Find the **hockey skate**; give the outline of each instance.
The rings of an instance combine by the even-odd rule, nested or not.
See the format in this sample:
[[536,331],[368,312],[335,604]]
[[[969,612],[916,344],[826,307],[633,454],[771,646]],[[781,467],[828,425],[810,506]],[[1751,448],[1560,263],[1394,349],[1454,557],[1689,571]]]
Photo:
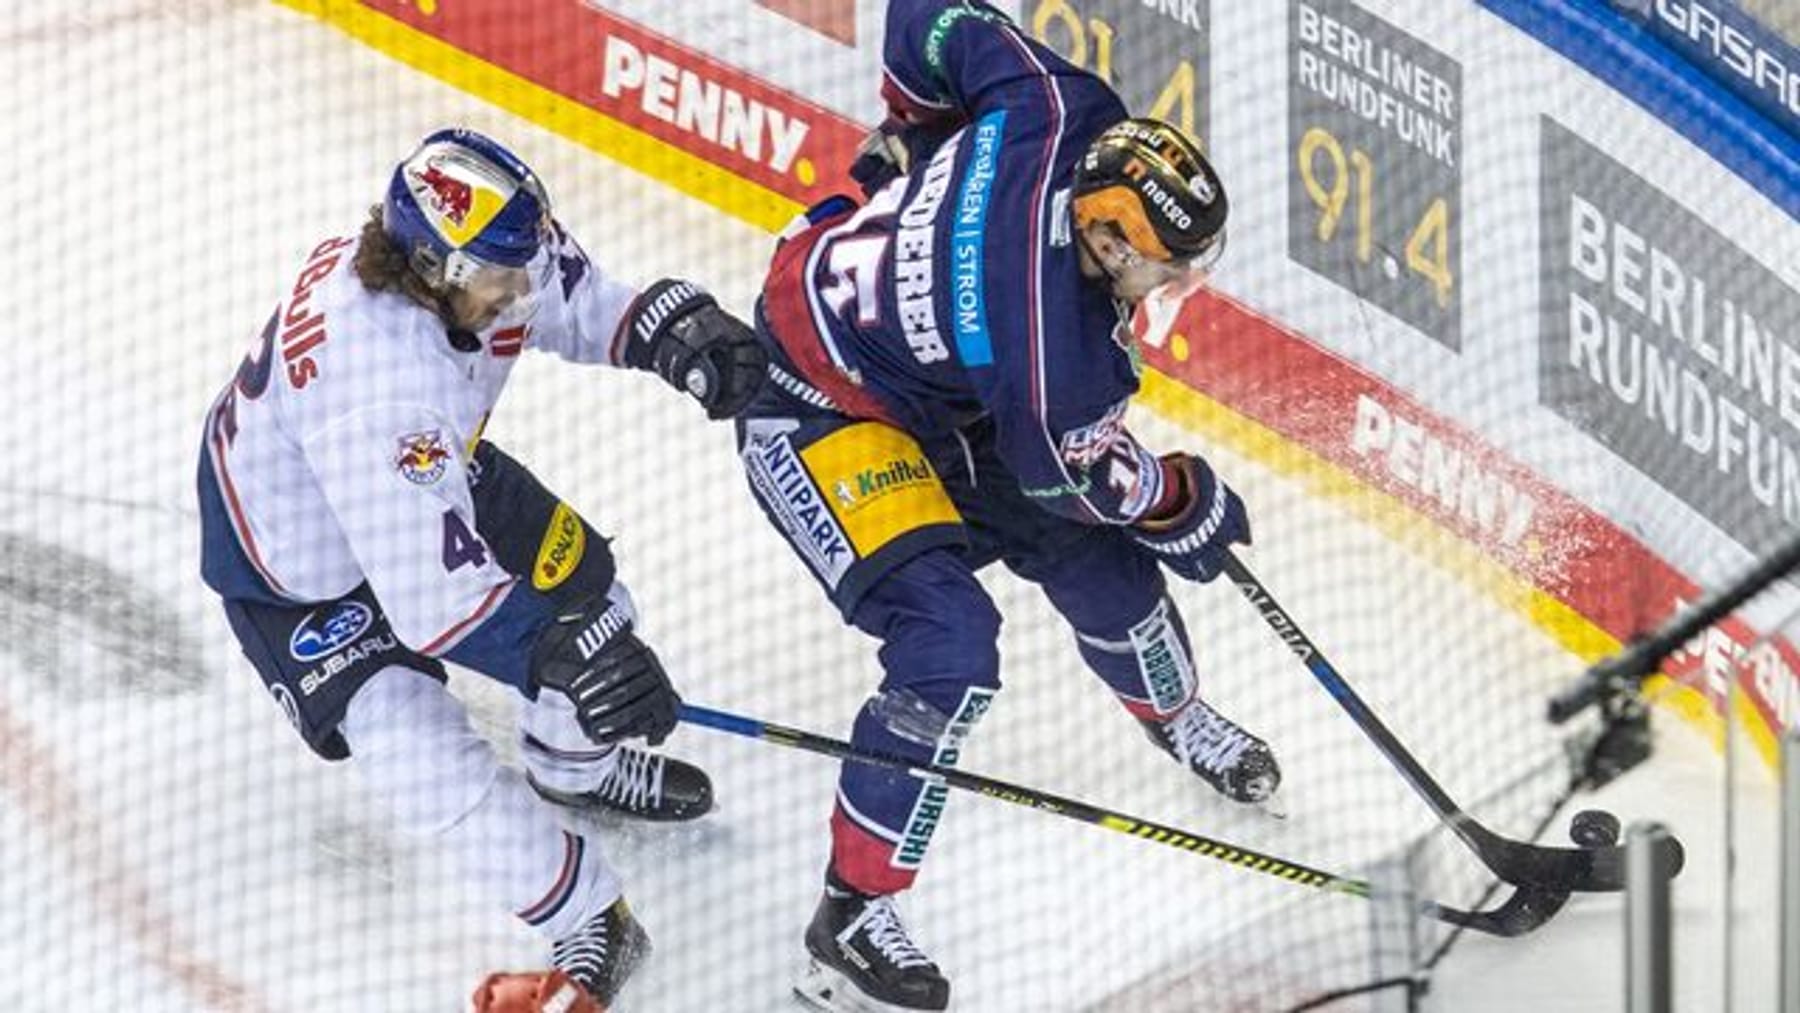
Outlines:
[[902,1013],[920,1010],[947,1010],[950,984],[908,936],[891,896],[866,897],[828,887],[805,934],[805,944],[812,960],[795,988],[796,996],[817,1009],[854,1013]]
[[1162,722],[1139,719],[1152,742],[1191,770],[1222,795],[1234,801],[1250,804],[1264,803],[1273,795],[1281,781],[1280,768],[1267,743],[1253,735],[1197,698],[1172,718]]
[[650,821],[675,822],[696,819],[710,810],[712,799],[711,779],[699,768],[683,761],[622,745],[617,748],[617,759],[607,776],[597,787],[583,792],[567,792],[545,787],[528,775],[528,781],[539,796],[557,805],[579,811],[610,812]]
[[647,935],[632,914],[626,902],[622,897],[570,935],[555,942],[552,948],[552,965],[565,973],[599,1002],[606,1003],[615,997],[636,968],[650,952],[651,945]]

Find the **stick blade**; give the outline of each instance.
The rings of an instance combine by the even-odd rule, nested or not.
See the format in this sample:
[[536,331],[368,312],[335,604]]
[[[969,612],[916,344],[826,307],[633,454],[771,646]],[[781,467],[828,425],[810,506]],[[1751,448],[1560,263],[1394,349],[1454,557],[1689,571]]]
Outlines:
[[1539,887],[1516,887],[1512,895],[1498,907],[1485,911],[1467,911],[1431,903],[1422,904],[1423,913],[1438,920],[1503,938],[1513,938],[1527,934],[1542,926],[1558,913],[1571,897],[1568,890]]
[[[1553,890],[1587,893],[1621,892],[1625,887],[1626,848],[1622,845],[1593,848],[1550,847],[1508,840],[1477,826],[1466,829],[1465,836],[1482,862],[1500,879],[1510,884]],[[1656,842],[1658,863],[1673,879],[1685,867],[1685,850],[1678,839],[1671,835]]]

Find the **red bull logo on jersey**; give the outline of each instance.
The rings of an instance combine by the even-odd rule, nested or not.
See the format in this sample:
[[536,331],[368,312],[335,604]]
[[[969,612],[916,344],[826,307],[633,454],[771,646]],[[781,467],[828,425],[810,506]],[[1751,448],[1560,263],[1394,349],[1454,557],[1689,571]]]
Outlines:
[[416,485],[430,485],[441,479],[448,467],[450,453],[444,446],[440,430],[407,434],[399,438],[396,465],[396,469],[403,478]]

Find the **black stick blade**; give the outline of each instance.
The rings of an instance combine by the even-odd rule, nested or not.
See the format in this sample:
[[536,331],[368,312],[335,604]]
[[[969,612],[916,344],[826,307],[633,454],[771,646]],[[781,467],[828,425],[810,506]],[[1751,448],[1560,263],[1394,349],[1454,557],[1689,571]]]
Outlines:
[[1429,902],[1421,905],[1421,913],[1438,920],[1503,938],[1522,936],[1538,928],[1557,914],[1570,898],[1570,891],[1533,887],[1518,887],[1508,899],[1498,907],[1487,911],[1467,911]]

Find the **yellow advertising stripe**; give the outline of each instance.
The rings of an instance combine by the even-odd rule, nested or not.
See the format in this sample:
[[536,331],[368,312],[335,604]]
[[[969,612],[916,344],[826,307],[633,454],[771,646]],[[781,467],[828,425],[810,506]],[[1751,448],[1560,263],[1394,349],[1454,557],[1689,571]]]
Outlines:
[[799,452],[806,471],[825,493],[825,504],[851,541],[858,558],[867,558],[897,538],[931,525],[960,523],[961,518],[915,437],[884,422],[862,422],[839,429]]
[[[353,0],[273,0],[279,4],[322,20],[378,51],[567,138],[769,233],[780,229],[801,209],[797,203],[721,167],[458,49]],[[1152,410],[1307,486],[1316,495],[1330,498],[1533,624],[1584,662],[1615,652],[1620,643],[1585,617],[1512,573],[1428,518],[1321,457],[1155,371],[1146,371],[1141,399]],[[1722,742],[1724,721],[1699,691],[1658,676],[1646,683],[1657,703],[1695,725],[1716,744]],[[1778,736],[1740,693],[1737,717],[1772,770],[1778,758]]]
[[[1765,721],[1747,693],[1740,692],[1735,695],[1735,718],[1738,726],[1746,729],[1753,745],[1772,773],[1780,770],[1781,734]],[[1715,744],[1721,744],[1724,731],[1724,721],[1705,701],[1704,697],[1697,693],[1689,693],[1692,697],[1699,699],[1713,725]]]
[[353,0],[273,0],[279,4],[325,22],[374,49],[526,120],[551,130],[644,175],[766,231],[776,232],[803,209],[796,202],[695,155],[479,58]]

